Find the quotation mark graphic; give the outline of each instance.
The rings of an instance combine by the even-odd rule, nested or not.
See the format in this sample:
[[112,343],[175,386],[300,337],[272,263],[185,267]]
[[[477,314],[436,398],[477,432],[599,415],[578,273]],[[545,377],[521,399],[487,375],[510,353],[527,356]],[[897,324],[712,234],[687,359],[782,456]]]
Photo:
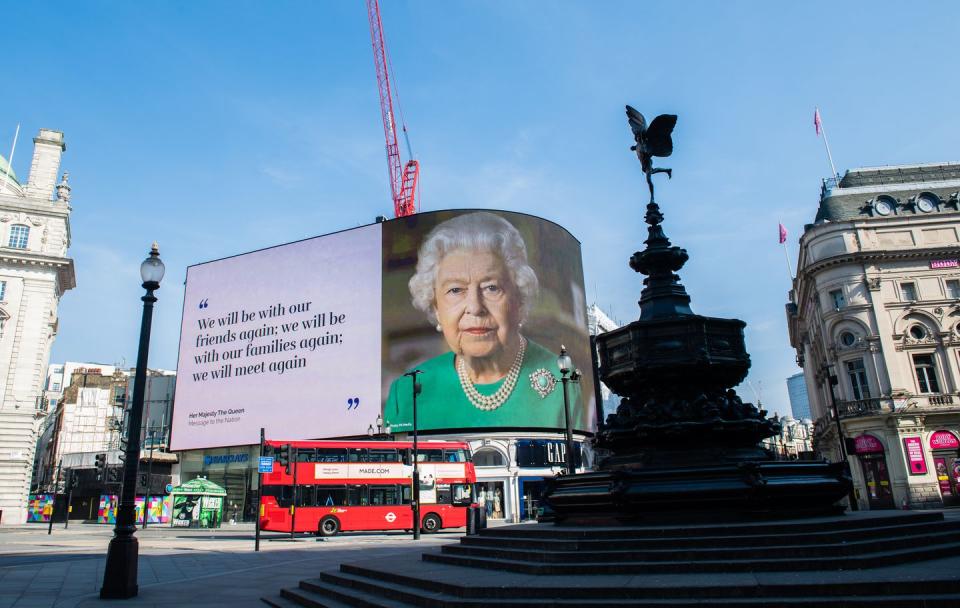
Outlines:
[[208,300],[209,299],[205,298],[204,299],[200,301],[199,306],[200,309],[204,309],[208,307]]
[[347,400],[347,409],[350,410],[356,409],[360,404],[360,397],[352,397]]

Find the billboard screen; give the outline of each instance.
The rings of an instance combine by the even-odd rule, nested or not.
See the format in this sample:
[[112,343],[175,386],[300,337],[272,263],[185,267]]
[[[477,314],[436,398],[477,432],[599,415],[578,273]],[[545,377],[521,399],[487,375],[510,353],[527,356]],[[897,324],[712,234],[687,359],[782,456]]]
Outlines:
[[580,245],[564,228],[540,218],[516,213],[460,210],[424,213],[188,267],[182,327],[171,448],[177,450],[257,443],[261,426],[271,438],[310,439],[364,435],[380,413],[391,432],[412,431],[412,370],[419,370],[418,429],[428,431],[467,429],[564,429],[562,385],[556,359],[562,343],[585,377],[569,388],[573,428],[592,432],[595,420]]

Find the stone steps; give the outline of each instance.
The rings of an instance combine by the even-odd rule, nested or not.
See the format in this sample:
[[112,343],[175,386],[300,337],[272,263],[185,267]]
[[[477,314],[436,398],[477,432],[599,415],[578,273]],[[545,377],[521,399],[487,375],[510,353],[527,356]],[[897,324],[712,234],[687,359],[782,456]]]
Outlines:
[[816,545],[742,545],[728,548],[721,542],[712,541],[711,545],[674,549],[669,548],[597,550],[593,548],[584,548],[568,550],[490,546],[468,544],[443,546],[442,552],[451,555],[473,556],[542,563],[567,563],[598,562],[602,563],[643,562],[711,561],[720,560],[776,560],[787,554],[792,559],[851,557],[895,550],[951,543],[960,544],[960,531],[943,532],[933,531],[926,534],[905,535],[850,541],[840,538],[833,538]]
[[[944,522],[942,513],[862,514],[857,516],[754,524],[675,526],[671,527],[577,528],[547,525],[523,525],[486,529],[479,535],[423,553],[420,561],[373,562],[342,564],[338,571],[324,572],[263,601],[277,608],[309,607],[314,608],[382,608],[437,607],[443,608],[612,607],[674,608],[700,606],[735,608],[776,607],[899,608],[960,605],[960,521]],[[919,566],[910,565],[925,560],[935,560]]]
[[941,512],[932,512],[904,513],[897,512],[866,515],[855,517],[846,516],[803,520],[732,524],[675,525],[667,526],[579,527],[520,525],[484,529],[480,533],[481,537],[491,536],[517,538],[528,538],[536,540],[550,539],[617,540],[667,538],[705,538],[729,536],[752,536],[778,534],[803,534],[845,530],[892,528],[912,524],[944,522]]
[[498,570],[537,575],[565,575],[572,576],[596,574],[637,574],[753,572],[843,570],[879,567],[949,557],[960,554],[960,542],[926,548],[922,548],[837,558],[800,558],[786,557],[778,559],[729,559],[686,561],[641,561],[560,563],[536,562],[495,557],[484,557],[443,553],[424,553],[423,561],[468,567]]
[[[890,534],[888,525],[868,528],[854,528],[839,532],[835,530],[818,532],[794,531],[787,533],[751,534],[725,534],[717,536],[632,538],[628,539],[558,538],[536,538],[512,534],[498,535],[496,529],[485,529],[481,535],[462,537],[460,543],[467,546],[536,549],[546,551],[597,551],[675,549],[685,548],[746,547],[769,547],[817,545],[844,542],[854,542],[882,538]],[[951,533],[960,531],[960,521],[932,521],[902,525],[895,530],[902,536]]]
[[896,608],[927,607],[933,604],[947,606],[956,600],[955,583],[929,584],[923,594],[916,593],[917,587],[901,584],[776,585],[756,587],[750,593],[737,586],[706,586],[689,589],[658,587],[644,590],[600,587],[559,588],[555,587],[501,587],[484,589],[482,594],[469,593],[471,588],[457,588],[451,585],[436,585],[431,581],[407,577],[402,582],[382,579],[375,570],[360,574],[342,571],[322,574],[321,578],[301,581],[299,587],[282,590],[280,596],[264,599],[265,603],[276,608],[292,608],[299,606],[310,608],[407,608],[415,606],[445,608],[514,608],[564,606],[588,608],[607,608],[615,606],[632,606],[640,608],[672,608],[712,606],[730,608],[784,607],[797,608],[807,607],[864,608],[869,607]]

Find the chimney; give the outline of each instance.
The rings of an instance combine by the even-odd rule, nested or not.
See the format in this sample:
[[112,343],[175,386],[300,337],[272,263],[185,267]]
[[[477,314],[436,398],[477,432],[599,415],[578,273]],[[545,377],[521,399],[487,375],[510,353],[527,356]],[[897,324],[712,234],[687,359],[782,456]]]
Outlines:
[[40,129],[39,135],[34,138],[34,151],[28,181],[25,190],[27,196],[48,200],[52,198],[57,178],[62,153],[66,148],[62,132],[46,129]]

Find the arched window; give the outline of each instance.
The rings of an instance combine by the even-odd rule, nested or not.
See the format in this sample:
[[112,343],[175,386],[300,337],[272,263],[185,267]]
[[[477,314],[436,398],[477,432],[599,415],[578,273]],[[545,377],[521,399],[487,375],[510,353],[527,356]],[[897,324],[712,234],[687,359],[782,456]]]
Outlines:
[[26,249],[27,247],[29,236],[29,226],[18,224],[11,226],[9,236],[8,247],[18,249]]
[[506,466],[506,462],[504,456],[499,451],[491,449],[483,449],[476,452],[473,456],[473,462],[476,467],[497,467]]

